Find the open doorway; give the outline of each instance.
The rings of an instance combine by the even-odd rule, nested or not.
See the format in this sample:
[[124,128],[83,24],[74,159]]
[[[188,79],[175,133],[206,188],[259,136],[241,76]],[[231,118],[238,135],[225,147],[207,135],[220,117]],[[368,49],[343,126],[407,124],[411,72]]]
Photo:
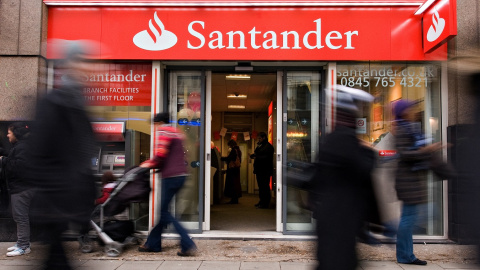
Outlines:
[[[258,141],[258,133],[263,132],[267,133],[271,142],[276,140],[276,119],[275,106],[277,99],[277,73],[262,73],[236,74],[232,77],[230,73],[212,73],[211,93],[212,99],[210,103],[212,112],[211,135],[213,145],[211,167],[210,230],[235,231],[276,231],[275,199],[273,191],[269,207],[265,209],[259,209],[255,207],[259,200],[259,190],[253,170],[254,160],[249,157],[254,150]],[[240,183],[242,194],[238,204],[228,204],[230,199],[224,195],[227,164],[219,159],[228,155],[229,148],[228,143],[231,139],[235,140],[242,153],[242,160],[240,168]],[[275,187],[275,175],[271,181],[271,188]]]

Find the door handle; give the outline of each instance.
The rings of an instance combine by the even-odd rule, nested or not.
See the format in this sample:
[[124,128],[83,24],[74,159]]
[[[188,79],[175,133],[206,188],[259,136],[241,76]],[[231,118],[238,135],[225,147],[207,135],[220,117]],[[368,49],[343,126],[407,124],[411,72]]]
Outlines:
[[277,161],[281,161],[281,154],[278,154],[277,157]]

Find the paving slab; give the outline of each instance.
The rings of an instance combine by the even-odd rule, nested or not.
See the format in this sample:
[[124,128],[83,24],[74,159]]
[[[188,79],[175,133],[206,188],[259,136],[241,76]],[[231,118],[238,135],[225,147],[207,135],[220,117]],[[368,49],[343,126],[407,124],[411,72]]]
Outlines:
[[164,262],[162,261],[126,261],[119,267],[115,269],[118,270],[129,270],[133,269],[146,270],[156,270],[160,268],[160,265]]
[[125,261],[119,260],[90,260],[79,266],[74,268],[76,270],[114,270],[121,266],[124,262]]
[[398,270],[402,269],[396,262],[388,261],[362,261],[360,262],[359,263],[359,268],[360,268],[364,270],[390,270],[398,269]]
[[434,263],[428,262],[428,264],[426,265],[420,265],[402,264],[398,264],[402,269],[409,270],[420,270],[418,269],[427,270],[442,270],[443,268],[439,266],[440,265]]
[[279,262],[258,262],[248,261],[246,262],[241,262],[240,269],[241,270],[281,270]]
[[480,270],[480,266],[475,264],[470,264],[452,263],[446,262],[444,263],[438,263],[438,265],[444,269],[456,269],[454,270],[463,269],[471,269]]
[[194,270],[201,269],[199,268],[202,263],[201,261],[164,261],[157,270]]
[[204,261],[198,269],[199,270],[239,270],[241,265],[241,261]]
[[283,270],[311,270],[315,269],[316,265],[316,262],[308,262],[304,263],[298,262],[280,262],[280,269]]

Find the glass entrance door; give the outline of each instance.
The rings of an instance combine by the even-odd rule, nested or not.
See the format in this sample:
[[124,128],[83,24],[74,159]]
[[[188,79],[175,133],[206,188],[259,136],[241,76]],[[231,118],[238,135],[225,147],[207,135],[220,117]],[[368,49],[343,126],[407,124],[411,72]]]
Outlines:
[[[298,164],[304,162],[309,163],[315,161],[319,140],[321,133],[321,93],[320,89],[321,83],[321,75],[320,71],[288,71],[284,74],[283,83],[283,140],[284,144],[283,155],[283,183],[288,183],[287,175],[287,171]],[[306,209],[307,203],[307,192],[294,187],[285,185],[283,191],[283,230],[285,234],[292,233],[312,232],[314,229],[314,221],[311,211]]]
[[169,77],[169,93],[168,102],[172,123],[185,134],[184,146],[188,176],[183,189],[178,193],[172,206],[172,212],[185,227],[195,233],[201,232],[203,219],[204,181],[204,157],[205,127],[205,73],[198,71],[191,72],[181,71],[171,71]]

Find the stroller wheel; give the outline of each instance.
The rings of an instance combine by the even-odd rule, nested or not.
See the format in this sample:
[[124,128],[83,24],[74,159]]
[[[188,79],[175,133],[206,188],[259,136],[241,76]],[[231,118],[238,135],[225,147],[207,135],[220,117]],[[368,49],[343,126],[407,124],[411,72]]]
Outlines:
[[89,253],[93,251],[93,241],[87,236],[80,236],[78,239],[80,245],[80,249],[82,253]]
[[122,252],[123,246],[120,244],[116,242],[112,242],[114,243],[108,244],[105,247],[105,253],[110,257],[118,257]]

